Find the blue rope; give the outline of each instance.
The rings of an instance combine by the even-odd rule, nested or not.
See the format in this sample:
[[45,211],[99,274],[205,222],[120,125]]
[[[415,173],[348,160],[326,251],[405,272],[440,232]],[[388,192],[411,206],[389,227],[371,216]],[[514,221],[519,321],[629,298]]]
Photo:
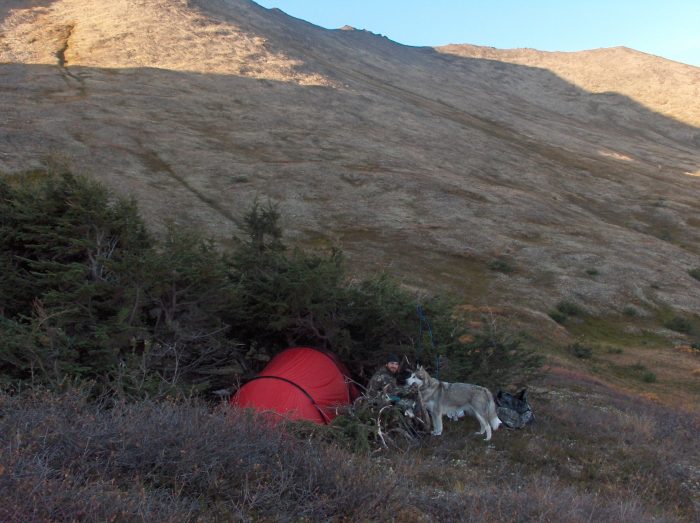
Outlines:
[[[432,349],[436,352],[432,328],[423,308],[421,304],[418,304],[416,309],[419,319],[419,331],[417,355],[418,362],[420,362],[420,358],[422,351],[423,327],[424,323],[427,328]],[[436,353],[436,361],[435,366],[436,372],[435,377],[439,380],[440,368],[440,355]]]

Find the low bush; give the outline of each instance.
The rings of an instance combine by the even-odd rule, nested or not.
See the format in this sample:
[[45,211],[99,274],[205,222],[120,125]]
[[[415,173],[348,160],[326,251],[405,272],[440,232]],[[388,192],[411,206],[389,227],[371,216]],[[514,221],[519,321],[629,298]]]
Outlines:
[[560,324],[565,324],[569,317],[576,316],[582,316],[584,313],[583,309],[575,303],[568,301],[560,301],[556,306],[556,308],[547,314],[556,322]]
[[[440,354],[440,379],[451,381],[465,381],[496,389],[524,383],[536,376],[544,359],[528,344],[525,336],[511,330],[497,321],[485,322],[486,327],[480,332],[474,334],[474,340],[466,344],[453,344],[445,348]],[[427,364],[429,372],[435,373],[436,369]],[[436,361],[435,357],[431,360],[426,357],[426,361]]]
[[696,268],[688,271],[689,275],[697,280],[700,280],[700,268]]
[[555,321],[556,323],[563,324],[565,323],[568,317],[567,315],[562,313],[557,310],[553,310],[548,313],[549,317]]
[[360,395],[347,410],[338,416],[328,425],[320,425],[312,423],[295,424],[290,428],[297,436],[333,444],[354,453],[367,455],[384,450],[399,450],[403,452],[417,448],[429,434],[431,427],[428,415],[416,405],[414,417],[406,416],[404,410],[379,396]]
[[[690,416],[686,413],[591,383],[583,393],[568,391],[557,398],[546,399],[546,395],[540,396],[536,409],[537,422],[530,433],[516,432],[507,433],[507,441],[496,439],[501,460],[513,460],[510,470],[518,463],[520,473],[540,475],[566,484],[590,495],[602,496],[600,508],[605,514],[592,519],[609,522],[615,513],[620,521],[697,521],[700,509],[693,500],[698,492],[694,467],[686,457],[700,452],[700,442],[695,435],[700,426],[697,416]],[[570,509],[562,507],[562,511],[550,517],[551,521],[576,521],[581,519],[571,515]],[[570,376],[563,376],[549,385],[559,384],[559,388],[572,381]],[[498,471],[494,476],[498,480],[506,475]],[[604,492],[614,493],[613,497],[605,499]],[[513,520],[528,521],[527,517]],[[662,515],[664,509],[671,511]]]
[[633,318],[638,316],[639,315],[639,311],[633,306],[626,306],[622,311],[625,316]]
[[681,316],[675,316],[671,318],[664,322],[664,326],[667,328],[681,333],[688,334],[692,333],[693,329],[692,323],[688,319]]
[[489,269],[496,272],[500,272],[505,274],[509,274],[514,273],[515,269],[508,260],[503,258],[499,258],[492,261],[489,265]]
[[590,359],[592,356],[592,348],[588,346],[582,344],[577,342],[567,347],[567,350],[576,357],[582,359]]
[[578,305],[572,302],[568,301],[561,301],[557,304],[556,308],[558,312],[567,316],[582,316],[584,313],[583,309]]
[[647,371],[643,372],[642,376],[641,378],[643,382],[648,383],[654,383],[657,381],[657,377],[655,373],[652,372],[647,370]]
[[84,520],[208,521],[217,520],[386,520],[402,506],[406,484],[398,470],[390,474],[372,462],[355,460],[333,447],[292,437],[241,411],[209,407],[195,401],[145,402],[104,408],[89,402],[84,391],[72,389],[62,395],[36,394],[0,398],[4,413],[0,421],[0,461],[4,467],[0,479],[0,517],[3,521]]

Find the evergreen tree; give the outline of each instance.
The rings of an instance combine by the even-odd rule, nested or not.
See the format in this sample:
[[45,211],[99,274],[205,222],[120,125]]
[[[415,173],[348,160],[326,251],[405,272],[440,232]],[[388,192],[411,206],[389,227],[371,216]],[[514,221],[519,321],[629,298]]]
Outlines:
[[328,349],[340,355],[360,381],[367,378],[388,352],[398,352],[429,365],[440,355],[445,362],[445,379],[501,383],[536,365],[531,352],[523,349],[518,339],[508,339],[493,331],[481,333],[470,344],[460,343],[466,324],[453,314],[454,304],[438,296],[420,299],[436,335],[433,344],[424,330],[420,340],[416,297],[386,273],[363,279],[351,278],[341,251],[307,252],[285,246],[278,207],[255,201],[242,220],[243,235],[232,252],[224,252],[196,231],[171,225],[162,241],[156,241],[147,231],[133,200],[115,197],[101,185],[64,171],[0,181],[0,382],[6,386],[16,381],[59,382],[65,378],[90,378],[123,395],[159,394],[185,386],[200,391],[227,386],[259,369],[274,354],[292,345],[306,345]]
[[142,251],[150,249],[151,242],[133,201],[112,198],[105,188],[91,181],[65,173],[18,186],[2,200],[2,230],[4,263],[10,265],[10,270],[0,275],[0,288],[5,298],[4,315],[31,324],[33,330],[40,333],[41,352],[55,355],[56,363],[53,367],[57,375],[98,376],[117,365],[119,349],[128,344],[139,324],[139,317],[128,312],[134,310],[134,284],[123,277],[127,266],[130,271],[139,264]]

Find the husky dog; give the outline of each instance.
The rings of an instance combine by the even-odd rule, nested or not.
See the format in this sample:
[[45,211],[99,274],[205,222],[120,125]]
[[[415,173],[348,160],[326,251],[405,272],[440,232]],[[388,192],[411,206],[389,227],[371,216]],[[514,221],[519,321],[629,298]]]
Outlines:
[[438,380],[430,376],[421,365],[416,370],[405,382],[409,385],[416,384],[426,409],[429,413],[432,421],[433,427],[432,435],[442,435],[442,416],[445,415],[455,421],[467,414],[476,417],[480,424],[480,430],[478,434],[486,434],[486,441],[490,440],[492,435],[492,429],[495,430],[502,424],[496,413],[496,406],[492,395],[489,390],[481,386],[463,383],[449,383]]

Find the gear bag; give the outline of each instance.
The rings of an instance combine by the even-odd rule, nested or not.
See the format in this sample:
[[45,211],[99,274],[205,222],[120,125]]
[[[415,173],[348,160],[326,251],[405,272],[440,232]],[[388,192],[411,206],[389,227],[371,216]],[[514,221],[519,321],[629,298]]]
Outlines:
[[527,391],[524,389],[516,394],[512,394],[499,390],[495,398],[495,402],[497,407],[497,415],[504,425],[510,428],[521,428],[535,420],[531,405],[527,400]]

